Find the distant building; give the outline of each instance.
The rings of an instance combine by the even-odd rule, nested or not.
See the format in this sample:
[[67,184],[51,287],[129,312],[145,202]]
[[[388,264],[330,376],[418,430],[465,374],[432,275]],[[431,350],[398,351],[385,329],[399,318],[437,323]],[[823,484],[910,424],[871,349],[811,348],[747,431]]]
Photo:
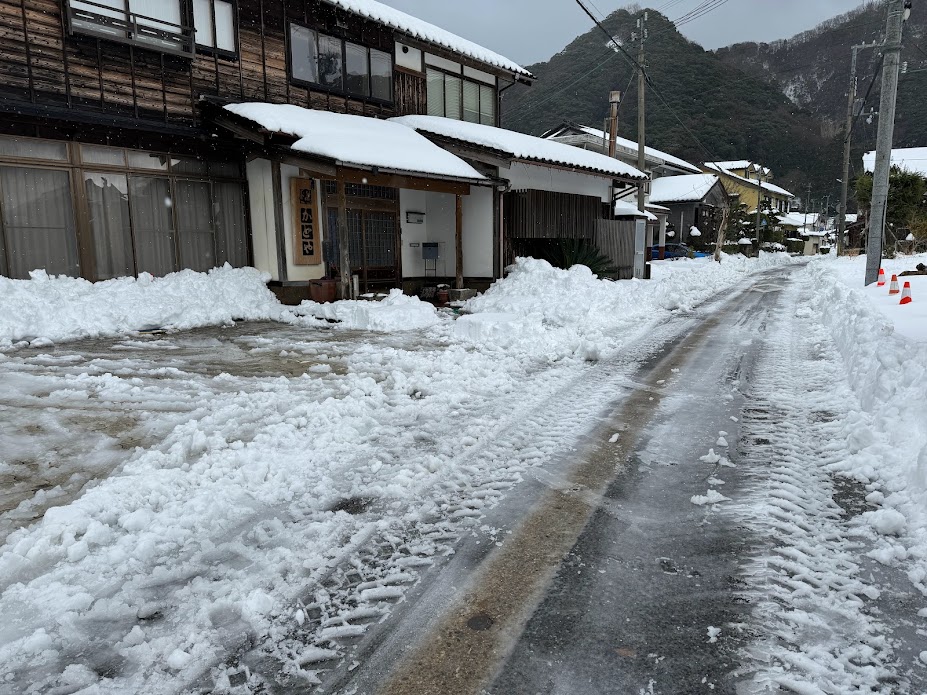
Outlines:
[[747,206],[748,211],[755,211],[761,202],[768,202],[773,210],[781,214],[790,211],[790,202],[795,196],[785,189],[771,183],[772,176],[771,169],[744,159],[734,161],[710,162],[703,164],[702,170],[707,173],[718,175],[729,196],[738,198],[739,202]]
[[[927,177],[927,147],[920,147],[916,148],[907,148],[893,149],[891,155],[891,165],[912,173]],[[872,151],[864,154],[863,159],[863,163],[864,171],[872,173],[875,167],[876,152]]]

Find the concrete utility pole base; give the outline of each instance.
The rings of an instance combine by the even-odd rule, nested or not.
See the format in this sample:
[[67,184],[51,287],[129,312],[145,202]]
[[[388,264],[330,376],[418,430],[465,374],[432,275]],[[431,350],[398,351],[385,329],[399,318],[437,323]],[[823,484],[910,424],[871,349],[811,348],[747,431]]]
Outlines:
[[867,255],[865,286],[877,282],[881,260],[888,199],[893,135],[900,62],[901,42],[905,17],[905,0],[889,0],[882,81],[875,168],[873,182],[870,224],[866,250]]

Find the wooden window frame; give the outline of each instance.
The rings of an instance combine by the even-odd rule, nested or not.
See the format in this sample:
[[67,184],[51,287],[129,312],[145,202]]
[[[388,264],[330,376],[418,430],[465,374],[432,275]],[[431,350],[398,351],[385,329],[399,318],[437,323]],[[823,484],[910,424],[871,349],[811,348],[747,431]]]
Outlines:
[[496,126],[498,122],[498,88],[483,82],[465,76],[463,72],[457,73],[451,72],[442,68],[431,65],[425,65],[426,94],[425,98],[427,107],[427,77],[429,70],[444,75],[444,89],[446,95],[447,85],[447,77],[453,77],[461,80],[461,113],[459,118],[454,118],[446,115],[446,96],[444,101],[445,106],[444,111],[441,115],[443,117],[479,125],[484,125],[481,120],[482,112],[480,108],[482,104],[482,90],[478,88],[478,110],[477,112],[480,117],[477,121],[466,121],[463,117],[464,110],[463,93],[463,83],[468,82],[478,86],[491,88],[493,92],[493,121],[492,126]]
[[190,23],[193,28],[193,39],[196,53],[212,57],[216,57],[235,62],[239,61],[240,53],[240,38],[238,22],[239,11],[238,0],[223,0],[231,4],[232,8],[234,42],[236,49],[232,51],[218,48],[217,43],[218,32],[216,26],[215,0],[208,0],[210,8],[212,23],[212,34],[213,46],[202,45],[196,42],[196,29],[193,17],[193,1],[189,0]]
[[[68,34],[88,36],[107,41],[115,42],[158,53],[192,58],[196,55],[195,30],[192,24],[192,4],[184,0],[176,0],[181,18],[181,24],[176,24],[153,17],[132,12],[129,8],[129,0],[122,0],[123,10],[100,4],[95,0],[64,0],[63,6]],[[138,35],[138,18],[164,25],[179,27],[179,33],[147,26],[143,31],[164,42],[164,46],[129,36],[131,34]],[[89,24],[113,27],[114,33],[83,26],[75,26],[76,14],[81,11],[88,12],[96,15],[93,21],[85,20]],[[94,12],[85,8],[75,8],[74,3],[81,3],[112,12],[121,12],[123,17],[112,17]],[[169,46],[172,41],[177,47]]]
[[[392,107],[395,103],[395,78],[396,70],[395,55],[391,52],[374,47],[360,41],[335,35],[312,27],[300,22],[289,21],[285,32],[286,40],[286,58],[288,78],[291,83],[318,92],[375,105]],[[293,67],[293,51],[290,39],[293,25],[314,33],[316,42],[316,55],[319,55],[318,42],[321,35],[341,42],[342,70],[342,86],[345,82],[345,73],[347,61],[346,43],[351,43],[365,48],[367,52],[367,59],[368,91],[372,91],[372,70],[370,54],[371,49],[388,56],[391,69],[390,88],[390,98],[386,100],[374,97],[370,94],[364,95],[355,94],[343,89],[331,88],[317,82],[313,82],[295,77]]]

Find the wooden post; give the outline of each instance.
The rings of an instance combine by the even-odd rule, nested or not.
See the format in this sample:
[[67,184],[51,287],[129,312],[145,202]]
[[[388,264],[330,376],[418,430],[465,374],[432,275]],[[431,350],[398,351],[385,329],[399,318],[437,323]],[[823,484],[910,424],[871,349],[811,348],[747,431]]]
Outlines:
[[464,289],[463,270],[463,244],[462,240],[463,228],[463,201],[462,196],[458,194],[456,197],[456,232],[455,236],[456,256],[456,289]]
[[336,181],[337,188],[338,226],[340,253],[339,265],[340,269],[340,287],[341,299],[352,299],[352,283],[350,259],[349,236],[346,211],[347,205],[346,185],[341,171],[339,170]]

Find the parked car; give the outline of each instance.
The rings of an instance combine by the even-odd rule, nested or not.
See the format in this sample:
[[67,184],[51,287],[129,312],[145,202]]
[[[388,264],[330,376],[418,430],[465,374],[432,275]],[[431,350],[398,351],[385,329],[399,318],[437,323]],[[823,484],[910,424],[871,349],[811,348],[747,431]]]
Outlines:
[[[679,258],[686,258],[690,257],[699,258],[708,257],[710,254],[692,250],[690,247],[683,243],[665,244],[664,259],[669,260]],[[660,258],[658,245],[654,245],[651,250],[651,258],[656,259]]]

